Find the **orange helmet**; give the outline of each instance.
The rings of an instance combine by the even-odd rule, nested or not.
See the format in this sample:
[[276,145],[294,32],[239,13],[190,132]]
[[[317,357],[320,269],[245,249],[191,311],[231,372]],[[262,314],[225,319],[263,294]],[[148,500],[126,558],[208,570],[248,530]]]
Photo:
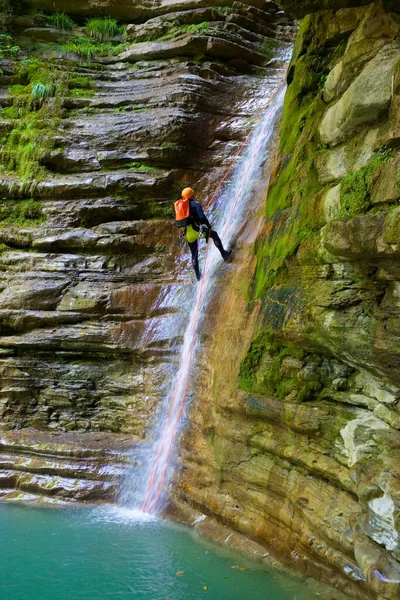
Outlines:
[[192,188],[188,187],[182,191],[181,195],[183,199],[189,199],[193,197],[194,195],[194,191]]

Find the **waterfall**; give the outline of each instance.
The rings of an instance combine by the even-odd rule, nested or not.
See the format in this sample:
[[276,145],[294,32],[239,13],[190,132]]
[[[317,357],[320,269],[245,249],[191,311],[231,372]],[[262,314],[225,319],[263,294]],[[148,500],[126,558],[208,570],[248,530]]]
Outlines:
[[[120,496],[120,503],[150,513],[154,513],[160,510],[166,497],[167,487],[175,464],[174,451],[176,439],[180,429],[190,384],[192,364],[197,350],[199,325],[202,317],[202,311],[212,296],[220,273],[225,266],[211,240],[201,258],[202,279],[197,285],[196,294],[189,299],[193,306],[184,338],[178,371],[163,405],[163,409],[152,436],[154,442],[149,449],[136,450],[132,458],[140,467],[132,468],[125,481]],[[262,175],[262,168],[269,156],[275,127],[282,107],[285,90],[283,86],[268,100],[268,105],[249,138],[247,145],[232,171],[228,182],[221,190],[212,207],[219,216],[212,221],[226,249],[233,243],[241,222],[246,218],[246,207],[251,200],[253,192],[252,183]]]

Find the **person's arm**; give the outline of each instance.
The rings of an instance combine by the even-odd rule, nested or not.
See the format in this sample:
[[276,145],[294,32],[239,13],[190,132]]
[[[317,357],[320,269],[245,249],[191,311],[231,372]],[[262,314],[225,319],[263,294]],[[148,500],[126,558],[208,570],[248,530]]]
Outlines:
[[205,214],[200,203],[196,201],[196,209],[198,221],[202,224],[206,225],[210,230],[212,227]]

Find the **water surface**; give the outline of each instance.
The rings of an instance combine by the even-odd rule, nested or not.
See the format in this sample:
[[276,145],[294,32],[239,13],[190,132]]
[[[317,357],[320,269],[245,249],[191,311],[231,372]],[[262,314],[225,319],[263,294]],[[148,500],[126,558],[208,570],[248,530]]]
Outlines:
[[218,547],[201,540],[189,530],[157,519],[138,520],[132,512],[110,508],[50,509],[0,504],[0,600],[199,600],[305,600],[338,597],[334,594],[310,591],[310,587],[282,575],[274,570],[266,571],[257,563],[245,561],[241,555],[225,553]]

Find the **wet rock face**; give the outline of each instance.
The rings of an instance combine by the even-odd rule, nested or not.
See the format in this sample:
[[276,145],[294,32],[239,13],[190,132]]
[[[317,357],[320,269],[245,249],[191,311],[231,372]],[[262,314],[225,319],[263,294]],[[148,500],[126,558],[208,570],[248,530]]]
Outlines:
[[[348,8],[359,7],[370,4],[370,0],[280,0],[279,4],[283,7],[286,13],[296,18],[302,18],[311,13],[318,12],[322,10],[336,10]],[[383,0],[382,5],[386,11],[400,12],[400,7],[397,0]]]
[[[143,442],[168,385],[181,342],[186,318],[184,299],[192,295],[194,278],[185,253],[182,257],[173,220],[172,203],[186,184],[195,187],[199,200],[207,200],[250,128],[254,114],[263,108],[265,95],[284,75],[282,68],[267,67],[274,55],[290,50],[290,24],[274,2],[239,2],[228,6],[221,2],[52,2],[31,1],[32,12],[14,11],[11,30],[12,37],[1,48],[0,102],[1,156],[0,191],[0,426],[3,431],[15,430],[15,440],[30,431],[22,447],[12,451],[4,441],[4,489],[27,489],[22,484],[34,471],[28,449],[43,435],[51,436],[51,455],[56,457],[58,442],[74,446],[74,436],[84,445],[98,434],[111,449],[125,433],[131,440]],[[84,498],[85,481],[52,487],[52,468],[48,469],[48,484],[29,485],[30,493],[67,497]],[[85,17],[118,17],[119,25],[111,23],[111,33],[97,28],[91,35]],[[64,469],[60,455],[59,477],[68,478],[75,467]],[[60,22],[56,12],[65,10],[69,17]],[[89,497],[105,497],[99,486]],[[46,449],[39,477],[46,474]],[[127,27],[126,40],[119,26]]]
[[[295,5],[314,12],[301,20],[289,74],[275,174],[267,197],[265,222],[256,246],[251,284],[252,301],[245,309],[243,295],[230,292],[220,297],[214,310],[225,318],[222,331],[217,320],[209,327],[219,354],[207,345],[207,358],[220,366],[215,370],[202,363],[205,373],[197,387],[205,390],[193,409],[192,430],[186,441],[185,465],[176,502],[187,501],[206,514],[212,514],[308,573],[331,582],[358,598],[394,600],[400,596],[400,499],[399,476],[400,420],[399,205],[399,110],[400,20],[392,5],[380,3],[299,3]],[[244,345],[241,361],[233,362],[229,348]]]

